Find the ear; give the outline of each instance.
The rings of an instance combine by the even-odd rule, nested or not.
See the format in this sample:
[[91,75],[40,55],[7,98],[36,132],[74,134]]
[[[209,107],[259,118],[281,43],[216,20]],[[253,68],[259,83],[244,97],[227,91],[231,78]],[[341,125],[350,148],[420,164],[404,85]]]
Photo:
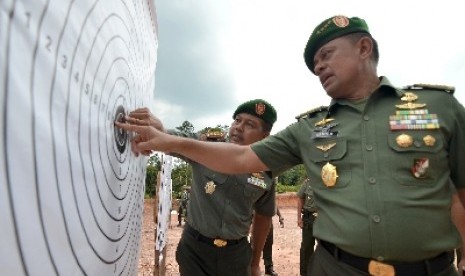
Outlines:
[[372,55],[373,49],[373,42],[370,38],[366,37],[362,37],[358,42],[359,46],[360,55],[363,59],[367,59],[368,58]]

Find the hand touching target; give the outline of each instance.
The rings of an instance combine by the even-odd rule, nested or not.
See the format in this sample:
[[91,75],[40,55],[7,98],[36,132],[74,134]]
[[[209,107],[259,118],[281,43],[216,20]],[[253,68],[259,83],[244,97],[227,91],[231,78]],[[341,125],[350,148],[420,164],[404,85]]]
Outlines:
[[1,68],[0,87],[0,268],[4,275],[135,275],[137,271],[145,175],[145,159],[135,157],[130,150],[128,133],[115,128],[113,123],[135,108],[149,105],[153,94],[157,44],[155,9],[152,1],[80,1],[51,0],[47,1],[7,1],[0,2],[0,64]]

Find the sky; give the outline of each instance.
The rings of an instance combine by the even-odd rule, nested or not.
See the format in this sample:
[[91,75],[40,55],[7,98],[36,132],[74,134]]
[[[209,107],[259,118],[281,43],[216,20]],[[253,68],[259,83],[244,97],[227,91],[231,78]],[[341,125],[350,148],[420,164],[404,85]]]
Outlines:
[[186,120],[192,123],[197,131],[209,126],[228,125],[232,122],[232,114],[237,106],[247,100],[261,98],[270,102],[277,110],[278,118],[271,133],[275,133],[296,121],[295,116],[310,109],[323,105],[328,105],[330,101],[318,80],[306,67],[303,57],[305,45],[314,27],[324,20],[334,15],[357,16],[367,20],[372,36],[379,42],[380,56],[378,75],[387,77],[397,87],[418,83],[442,84],[456,86],[455,97],[465,104],[465,23],[461,1],[444,0],[440,1],[409,0],[405,1],[328,1],[290,0],[286,1],[264,0],[155,0],[158,26],[158,58],[156,67],[154,99],[150,110],[170,129],[179,126]]

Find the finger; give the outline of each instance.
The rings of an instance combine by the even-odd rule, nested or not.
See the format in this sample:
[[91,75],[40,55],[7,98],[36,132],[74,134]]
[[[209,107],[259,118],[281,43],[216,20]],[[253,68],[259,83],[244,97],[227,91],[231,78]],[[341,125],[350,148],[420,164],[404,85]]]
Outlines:
[[152,150],[146,150],[141,153],[146,156],[150,156],[153,152]]
[[135,118],[144,119],[148,118],[150,114],[150,110],[147,108],[139,108],[129,113],[129,117],[130,116]]
[[143,154],[145,152],[149,152],[147,151],[153,152],[151,151],[157,150],[153,148],[153,146],[150,141],[142,141],[138,143],[137,142],[138,151]]
[[151,155],[153,151],[151,150],[142,150],[140,153],[145,156],[150,156]]
[[148,125],[148,122],[147,122],[143,120],[132,117],[128,117],[128,116],[124,119],[126,119],[126,123],[127,122],[134,125]]
[[123,129],[127,131],[132,131],[138,133],[140,133],[144,131],[144,126],[135,125],[126,123],[116,122],[115,121],[115,126],[119,128]]
[[132,142],[131,140],[131,150],[135,156],[136,157],[138,157],[141,153],[141,151],[138,145],[138,143],[133,140]]

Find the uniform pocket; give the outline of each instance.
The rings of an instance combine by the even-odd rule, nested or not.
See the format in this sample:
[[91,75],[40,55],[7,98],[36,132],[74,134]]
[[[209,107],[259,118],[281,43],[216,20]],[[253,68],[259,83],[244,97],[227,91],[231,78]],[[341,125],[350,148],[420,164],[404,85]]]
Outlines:
[[[320,167],[320,171],[328,163],[336,167],[333,169],[336,171],[337,177],[336,184],[330,188],[335,189],[342,188],[347,186],[351,179],[351,172],[350,168],[347,163],[343,164],[345,162],[339,162],[346,156],[347,152],[347,140],[344,138],[340,138],[336,139],[324,139],[316,140],[312,145],[310,149],[310,160],[315,163]],[[326,187],[326,186],[321,177],[318,181],[321,185]],[[320,176],[323,174],[320,172]]]
[[439,131],[432,131],[420,130],[418,131],[407,131],[391,133],[388,136],[388,145],[394,153],[389,160],[389,168],[392,168],[391,175],[395,179],[402,185],[413,186],[427,186],[433,184],[442,170],[447,169],[447,164],[446,151],[444,150],[444,141]]

